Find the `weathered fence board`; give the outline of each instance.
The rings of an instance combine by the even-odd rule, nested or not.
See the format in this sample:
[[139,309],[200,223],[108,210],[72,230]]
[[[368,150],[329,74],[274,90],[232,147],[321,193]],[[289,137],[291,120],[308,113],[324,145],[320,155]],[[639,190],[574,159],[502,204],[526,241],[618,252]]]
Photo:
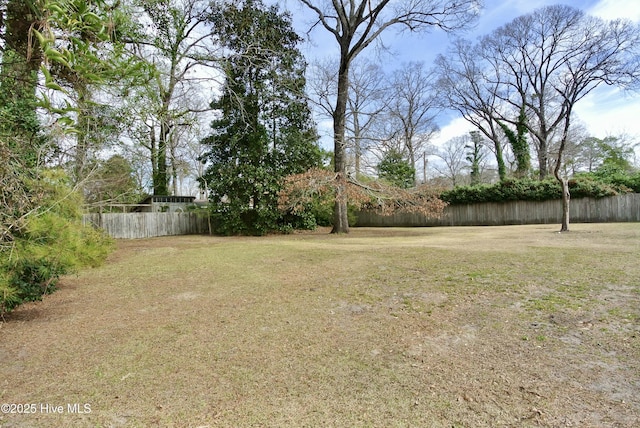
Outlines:
[[[446,207],[443,216],[439,219],[428,218],[424,215],[404,213],[399,213],[389,216],[384,216],[371,212],[362,212],[358,213],[357,225],[365,227],[385,227],[440,226],[465,226],[560,223],[562,214],[562,204],[560,200],[538,202],[521,201],[498,203],[488,203],[464,205],[454,205]],[[573,199],[570,203],[570,221],[576,223],[605,222],[640,222],[640,194],[627,194],[623,195],[596,199],[590,198]]]
[[187,213],[169,212],[165,213],[153,212],[144,212],[142,213],[104,213],[84,214],[83,222],[105,230],[107,234],[115,238],[131,239],[175,235],[201,234],[209,232],[207,218],[193,213]]

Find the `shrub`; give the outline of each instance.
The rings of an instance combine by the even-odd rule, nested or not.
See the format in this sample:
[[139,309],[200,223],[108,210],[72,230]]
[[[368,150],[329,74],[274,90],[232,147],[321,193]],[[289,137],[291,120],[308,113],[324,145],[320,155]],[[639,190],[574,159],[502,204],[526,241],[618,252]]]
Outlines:
[[[542,180],[537,180],[526,178],[520,179],[510,179],[491,185],[460,186],[444,192],[439,196],[442,200],[451,204],[467,204],[489,202],[526,201],[539,201],[559,199],[563,196],[560,184],[553,178]],[[590,197],[597,198],[616,195],[630,190],[622,186],[615,186],[596,180],[592,177],[582,176],[577,176],[568,183],[573,198]]]
[[52,170],[43,172],[37,183],[30,183],[41,196],[41,205],[35,208],[31,214],[25,217],[24,227],[14,235],[13,241],[0,247],[1,260],[0,265],[0,316],[25,302],[39,300],[46,294],[53,292],[60,276],[77,271],[81,267],[99,265],[106,258],[112,247],[112,240],[103,233],[82,224],[81,217],[82,198],[70,188],[65,175],[59,171]]
[[605,170],[598,170],[597,172],[580,174],[580,177],[586,178],[607,184],[620,193],[630,192],[640,193],[640,170],[632,173],[621,171],[616,171],[612,173],[609,173]]
[[629,189],[621,186],[617,187],[605,182],[595,180],[590,177],[581,177],[579,176],[569,181],[569,187],[572,198],[581,198],[586,197],[599,198],[609,196],[614,196],[619,194],[628,192]]
[[17,289],[9,285],[6,275],[3,274],[0,278],[0,318],[4,321],[4,314],[8,312],[17,305],[19,304],[20,300],[19,293]]
[[[328,227],[333,226],[334,217],[334,207],[335,201],[332,193],[327,195],[316,195],[309,204],[308,208],[302,212],[308,212],[313,216],[317,226],[321,226]],[[357,212],[358,208],[352,204],[348,204],[347,209],[347,213],[349,225],[354,226],[357,221]]]

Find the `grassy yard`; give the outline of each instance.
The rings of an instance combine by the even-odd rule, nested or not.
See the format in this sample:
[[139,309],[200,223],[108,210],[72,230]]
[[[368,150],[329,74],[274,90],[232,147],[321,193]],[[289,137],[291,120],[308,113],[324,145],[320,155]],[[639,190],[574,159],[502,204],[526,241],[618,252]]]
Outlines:
[[355,229],[346,237],[321,232],[254,238],[191,236],[122,241],[105,266],[63,279],[57,292],[41,302],[18,308],[0,327],[0,403],[15,403],[0,414],[0,427],[359,427],[640,427],[640,223],[621,224],[573,224],[571,233],[557,234],[558,225],[494,227],[390,229]]

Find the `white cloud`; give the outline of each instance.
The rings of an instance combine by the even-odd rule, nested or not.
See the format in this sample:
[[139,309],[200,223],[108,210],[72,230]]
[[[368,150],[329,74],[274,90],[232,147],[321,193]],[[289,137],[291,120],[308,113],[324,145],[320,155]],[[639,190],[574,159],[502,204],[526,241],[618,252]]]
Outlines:
[[631,99],[620,90],[613,88],[600,88],[593,92],[576,104],[575,111],[577,118],[584,123],[592,136],[601,138],[612,135],[620,135],[624,134],[634,137],[640,137],[640,120],[638,120],[640,113],[640,98]]
[[624,18],[629,19],[635,22],[640,22],[640,2],[637,0],[602,0],[586,12],[588,13],[608,20],[620,18]]
[[442,127],[439,134],[430,142],[437,146],[441,146],[442,144],[455,137],[462,136],[475,129],[468,121],[461,117],[458,117],[453,119],[447,124]]

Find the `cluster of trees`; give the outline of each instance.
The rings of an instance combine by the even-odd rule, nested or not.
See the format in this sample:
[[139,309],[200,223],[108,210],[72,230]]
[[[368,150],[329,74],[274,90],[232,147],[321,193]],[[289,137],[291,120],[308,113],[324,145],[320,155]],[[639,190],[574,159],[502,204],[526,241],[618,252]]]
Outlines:
[[515,175],[525,176],[531,173],[532,150],[537,160],[537,174],[542,180],[552,173],[562,186],[563,210],[562,230],[568,230],[569,216],[569,175],[573,162],[568,156],[570,146],[576,146],[578,139],[574,128],[576,104],[600,85],[612,85],[625,89],[637,89],[640,75],[639,62],[640,31],[637,25],[625,20],[604,21],[569,6],[557,5],[545,7],[517,18],[473,43],[466,40],[457,40],[448,54],[439,57],[435,63],[440,71],[440,84],[448,105],[455,109],[485,137],[495,157],[500,179],[505,180],[507,172],[504,156],[504,142],[505,138],[516,162]]
[[254,1],[249,0],[244,3],[217,8],[210,17],[225,51],[225,59],[223,64],[224,80],[220,95],[210,106],[221,114],[211,125],[212,134],[201,141],[207,150],[202,157],[208,166],[201,179],[209,187],[212,222],[217,232],[228,234],[246,233],[261,234],[274,230],[311,225],[308,218],[285,216],[278,210],[278,196],[284,176],[303,172],[322,165],[323,156],[317,144],[317,136],[305,95],[305,61],[297,46],[301,39],[292,28],[290,17],[279,12],[277,6],[265,7]]
[[[363,60],[355,61],[350,73],[349,90],[345,115],[345,132],[347,159],[347,170],[355,177],[378,175],[380,163],[396,163],[399,157],[402,161],[402,169],[406,170],[406,184],[413,186],[424,180],[424,174],[420,180],[422,158],[429,149],[429,142],[440,131],[435,118],[441,110],[437,89],[437,75],[422,62],[411,62],[403,65],[398,70],[387,71],[378,63],[374,63],[363,56]],[[337,93],[337,67],[334,63],[317,61],[311,68],[310,97],[317,105],[321,117],[332,119]]]
[[[444,143],[434,152],[439,161],[433,164],[432,169],[437,175],[429,180],[448,188],[463,186],[472,186],[482,183],[487,184],[516,179],[540,179],[538,170],[531,166],[522,172],[517,169],[518,163],[510,149],[507,137],[503,139],[503,157],[505,164],[505,173],[502,179],[498,176],[495,154],[488,139],[479,137],[479,144],[474,144],[474,138],[479,136],[477,130],[470,133],[452,138]],[[636,151],[640,144],[632,138],[624,135],[599,138],[590,136],[582,127],[575,127],[572,132],[572,136],[564,151],[562,172],[569,177],[589,176],[600,181],[605,181],[613,176],[622,174],[632,176],[638,171],[638,163]],[[474,175],[474,166],[479,173]],[[528,148],[528,138],[524,140]],[[532,158],[536,159],[534,151]]]
[[[368,47],[380,40],[382,34],[392,29],[414,32],[425,32],[434,28],[450,31],[465,27],[474,20],[481,7],[481,2],[477,0],[463,0],[455,1],[441,0],[419,1],[363,0],[346,2],[328,2],[308,0],[300,0],[317,19],[313,27],[318,27],[329,33],[336,41],[339,54],[334,73],[335,90],[330,89],[323,92],[330,94],[333,101],[324,104],[333,122],[334,160],[335,178],[334,182],[335,196],[333,227],[333,233],[345,233],[349,231],[348,212],[348,196],[350,184],[356,184],[349,173],[348,154],[349,139],[347,122],[350,103],[351,82],[359,80],[352,75],[357,60]],[[358,101],[351,97],[351,117],[354,151],[358,159],[362,148],[360,133],[366,130],[360,125],[368,123],[365,113],[362,121],[358,106],[367,105],[366,99]],[[415,156],[412,144],[416,129],[410,124],[406,124],[398,135],[411,156]],[[397,100],[408,99],[400,94]],[[428,212],[430,208],[426,204],[423,211]],[[412,74],[408,73],[404,76],[410,79]],[[403,110],[404,119],[408,117]],[[415,166],[415,157],[411,159]]]
[[[105,258],[110,246],[108,238],[81,223],[82,197],[70,175],[61,168],[55,168],[55,160],[64,147],[55,136],[66,135],[65,130],[76,121],[82,130],[82,116],[69,117],[71,113],[85,107],[81,96],[83,85],[98,79],[103,71],[94,67],[101,62],[92,49],[113,36],[104,23],[118,20],[100,1],[93,10],[81,2],[62,2],[38,0],[2,2],[1,28],[2,42],[0,76],[0,317],[22,302],[34,300],[53,290],[58,277],[79,267],[98,264]],[[64,91],[62,85],[76,89],[76,105],[69,102],[54,106],[43,90]],[[76,137],[80,142],[84,135],[80,130]]]
[[[147,187],[155,194],[177,193],[184,171],[195,170],[203,188],[210,189],[213,210],[220,220],[220,231],[231,233],[261,233],[281,226],[282,216],[277,209],[280,178],[323,163],[305,94],[304,62],[296,47],[298,40],[287,15],[256,0],[237,2],[184,0],[0,0],[0,314],[53,290],[58,277],[80,266],[100,263],[111,245],[105,237],[82,225],[80,215],[83,203],[134,202]],[[204,129],[214,119],[209,132]]]
[[[334,219],[334,232],[348,232],[346,216],[347,187],[367,175],[378,177],[400,186],[411,187],[417,184],[421,165],[423,181],[427,181],[427,159],[437,158],[430,168],[451,185],[476,184],[488,179],[489,165],[500,181],[536,176],[541,181],[552,175],[562,187],[564,213],[561,230],[569,230],[569,179],[578,172],[594,171],[597,163],[608,164],[617,159],[624,159],[622,171],[631,172],[629,160],[634,156],[633,142],[620,137],[610,137],[600,140],[586,134],[575,117],[574,108],[577,103],[601,85],[615,86],[622,90],[638,89],[640,28],[627,20],[604,21],[569,6],[549,6],[519,17],[474,42],[462,39],[456,40],[446,55],[441,55],[431,70],[419,63],[405,64],[402,69],[388,75],[380,66],[361,59],[361,53],[388,28],[395,27],[412,31],[424,30],[435,25],[450,31],[467,25],[478,10],[476,2],[401,2],[393,8],[386,1],[331,4],[301,0],[318,18],[316,27],[323,28],[336,38],[340,54],[339,61],[316,65],[311,87],[312,98],[333,122],[337,200]],[[442,147],[432,147],[429,142],[437,130],[434,118],[442,109],[453,109],[463,116],[476,130],[446,142]],[[603,165],[594,178],[602,178]]]

